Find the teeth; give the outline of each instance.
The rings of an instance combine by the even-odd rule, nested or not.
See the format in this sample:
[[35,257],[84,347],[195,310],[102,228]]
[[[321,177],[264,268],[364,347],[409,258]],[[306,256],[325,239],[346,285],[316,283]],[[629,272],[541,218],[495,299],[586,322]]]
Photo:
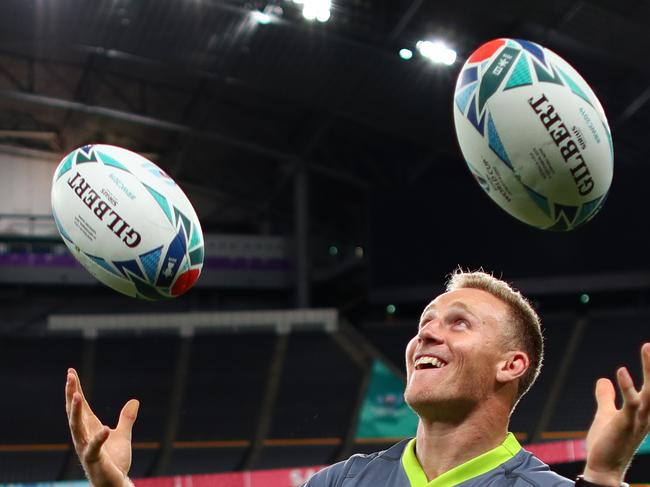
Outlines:
[[423,356],[416,360],[414,365],[416,369],[420,368],[424,365],[430,365],[434,368],[440,368],[447,364],[437,358],[430,356]]

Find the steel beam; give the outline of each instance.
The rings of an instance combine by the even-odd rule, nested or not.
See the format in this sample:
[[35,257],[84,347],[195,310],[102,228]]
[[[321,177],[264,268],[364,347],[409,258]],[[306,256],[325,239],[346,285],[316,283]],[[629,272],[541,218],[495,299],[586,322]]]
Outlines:
[[6,78],[17,88],[21,90],[24,90],[25,88],[20,81],[15,77],[11,71],[7,69],[0,62],[0,75],[2,75]]
[[310,217],[309,212],[310,201],[309,194],[309,179],[307,171],[304,167],[299,167],[294,176],[294,225],[295,229],[294,233],[296,282],[296,307],[301,308],[308,308],[310,305],[310,290],[311,286],[310,271],[309,246],[309,221]]
[[[218,132],[195,129],[186,125],[157,118],[105,107],[43,95],[9,90],[0,90],[0,100],[18,101],[23,103],[91,115],[174,132],[202,139],[221,143],[283,163],[295,164],[300,160],[298,155],[273,149],[254,142],[241,139]],[[312,162],[306,162],[307,170],[359,187],[368,188],[370,184],[351,175],[328,168]]]
[[150,473],[154,476],[160,476],[168,473],[173,451],[173,442],[176,438],[179,424],[181,409],[183,403],[192,349],[192,336],[182,336],[179,341],[177,355],[172,384],[172,390],[170,395],[164,431],[159,452],[158,458],[151,467]]
[[277,336],[274,353],[268,372],[264,397],[261,403],[262,407],[259,416],[256,434],[249,452],[243,463],[243,470],[251,470],[255,468],[256,464],[260,457],[264,445],[264,441],[270,433],[275,405],[279,393],[282,375],[287,353],[289,334],[281,334]]
[[622,112],[620,116],[617,118],[613,124],[613,128],[618,128],[624,124],[628,120],[637,112],[646,105],[650,98],[650,87],[645,88],[638,96],[634,98]]
[[531,442],[535,443],[540,441],[542,432],[547,431],[550,424],[557,405],[561,402],[560,395],[565,385],[567,376],[570,370],[586,329],[587,319],[583,317],[579,317],[575,322],[567,345],[562,354],[562,359],[557,371],[554,376],[554,380],[546,396],[541,414],[534,431],[532,433]]
[[409,7],[402,16],[388,36],[387,41],[391,42],[397,39],[401,34],[408,24],[419,10],[425,0],[414,0]]

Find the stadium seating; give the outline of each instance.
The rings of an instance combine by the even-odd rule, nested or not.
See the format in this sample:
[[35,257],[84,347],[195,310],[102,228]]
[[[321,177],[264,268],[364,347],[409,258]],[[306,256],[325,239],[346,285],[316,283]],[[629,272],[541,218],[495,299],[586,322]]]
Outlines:
[[21,483],[45,481],[59,478],[67,455],[65,451],[27,451],[23,452],[0,452],[0,482],[5,483]]
[[287,358],[284,368],[270,436],[272,438],[303,438],[344,437],[347,431],[361,378],[361,373],[355,365],[326,333],[320,332],[297,332],[290,336]]
[[0,341],[0,387],[3,396],[0,402],[0,439],[5,448],[0,451],[0,482],[28,482],[59,478],[67,455],[66,451],[69,435],[65,418],[63,388],[67,367],[81,365],[82,338],[68,337],[39,337],[15,338],[3,337]]
[[618,310],[613,312],[594,312],[589,316],[583,338],[570,367],[570,379],[565,384],[562,390],[560,402],[555,410],[549,429],[551,431],[583,431],[588,428],[595,410],[594,387],[596,380],[600,377],[607,377],[615,381],[615,371],[625,364],[635,380],[637,387],[642,383],[639,349],[643,339],[648,340],[648,323],[650,323],[650,314],[646,311]]
[[2,444],[60,444],[68,442],[69,435],[65,417],[63,388],[67,368],[72,366],[79,367],[81,363],[82,343],[81,338],[68,337],[58,338],[49,337],[19,338],[3,337],[0,341],[0,388],[2,394],[0,420],[0,436]]
[[[571,313],[545,315],[542,322],[545,347],[545,356],[541,373],[536,382],[516,407],[511,419],[510,427],[513,432],[526,433],[526,438],[530,441],[541,415],[553,383],[556,379],[561,361],[566,352],[569,339],[577,318],[577,314]],[[572,380],[570,373],[566,380]]]
[[258,417],[264,393],[268,370],[274,347],[275,335],[262,333],[226,334],[206,334],[196,334],[192,342],[191,357],[176,439],[180,441],[244,440],[251,440],[255,434]]
[[246,455],[248,451],[248,447],[243,447],[230,446],[226,447],[190,448],[174,448],[169,469],[165,474],[172,475],[214,473],[240,470]]
[[159,442],[162,438],[171,393],[172,379],[177,355],[178,337],[169,335],[153,335],[125,336],[107,336],[97,339],[92,393],[89,397],[96,414],[107,424],[116,424],[121,408],[128,399],[137,398],[142,402],[133,432],[137,442]]

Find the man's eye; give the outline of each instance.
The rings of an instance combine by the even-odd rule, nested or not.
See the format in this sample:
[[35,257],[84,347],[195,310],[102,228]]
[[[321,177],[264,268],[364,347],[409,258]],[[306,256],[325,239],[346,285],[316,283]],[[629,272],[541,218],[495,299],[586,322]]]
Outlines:
[[454,326],[457,327],[467,328],[469,327],[469,323],[465,320],[463,319],[459,319],[454,322]]

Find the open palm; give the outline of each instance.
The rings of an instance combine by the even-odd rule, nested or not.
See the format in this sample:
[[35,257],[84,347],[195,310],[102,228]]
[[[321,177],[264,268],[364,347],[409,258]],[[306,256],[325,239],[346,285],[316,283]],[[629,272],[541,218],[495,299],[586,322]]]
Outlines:
[[103,425],[93,412],[84,396],[77,372],[73,369],[68,369],[65,391],[66,401],[66,411],[73,441],[76,452],[87,475],[94,487],[115,487],[124,485],[126,477],[130,468],[132,455],[131,442],[132,427],[137,415],[139,404],[137,400],[131,400],[126,403],[121,412],[117,426],[113,429]]
[[597,412],[586,439],[587,454],[585,478],[607,485],[620,485],[626,470],[636,450],[650,430],[650,343],[645,343],[641,349],[644,383],[640,391],[636,390],[629,372],[624,367],[617,370],[617,380],[623,399],[623,406],[619,409],[615,405],[616,393],[613,384],[609,379],[599,379],[596,385]]

